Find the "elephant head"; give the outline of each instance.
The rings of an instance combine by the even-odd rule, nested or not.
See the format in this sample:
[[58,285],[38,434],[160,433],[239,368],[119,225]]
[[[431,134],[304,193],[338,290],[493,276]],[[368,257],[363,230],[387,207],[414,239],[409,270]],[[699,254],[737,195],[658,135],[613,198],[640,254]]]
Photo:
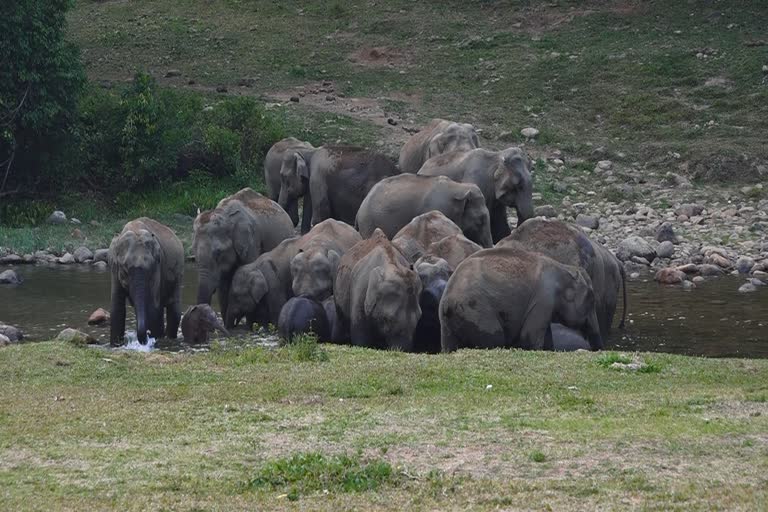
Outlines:
[[419,258],[413,265],[414,270],[420,278],[422,285],[422,290],[428,289],[432,283],[443,281],[447,282],[452,273],[452,268],[445,259],[431,255],[426,255]]
[[[199,273],[197,303],[210,304],[213,295],[223,282],[227,282],[238,266],[251,261],[258,256],[258,234],[251,214],[240,201],[231,201],[222,208],[201,213],[194,221],[194,235],[192,248],[195,255]],[[225,303],[227,298],[220,297],[220,302]]]
[[485,200],[479,188],[474,185],[470,185],[469,188],[464,187],[458,191],[454,198],[462,212],[460,216],[462,229],[467,237],[485,248],[492,247],[493,244],[490,227],[490,217]]
[[499,160],[493,175],[495,199],[508,207],[514,207],[517,212],[519,225],[526,220],[534,216],[534,211],[532,197],[532,181],[530,171],[530,159],[519,148],[513,147],[499,152]]
[[[119,281],[128,292],[130,301],[134,307],[137,321],[137,337],[140,343],[147,344],[148,325],[153,325],[162,314],[162,309],[159,300],[161,284],[161,273],[163,254],[160,242],[154,233],[147,230],[142,229],[135,231],[126,231],[113,241],[110,252],[110,264],[117,268]],[[158,337],[163,333],[151,333]]]
[[421,283],[417,274],[411,268],[401,268],[388,265],[373,268],[369,274],[368,284],[364,301],[364,310],[371,326],[380,337],[388,341],[388,346],[392,347],[409,348],[412,343],[413,335],[421,315],[421,309],[419,305],[419,297],[421,293]]
[[595,297],[589,275],[583,269],[572,267],[567,267],[563,278],[565,282],[561,284],[562,288],[558,294],[558,302],[555,312],[556,318],[558,322],[580,331],[588,341],[593,351],[603,349],[603,344],[595,304]]
[[269,321],[270,317],[268,309],[267,296],[270,290],[270,271],[255,263],[241,267],[235,272],[229,294],[228,307],[224,320],[226,328],[230,329],[235,327],[243,317],[253,318],[265,326]]
[[297,203],[299,198],[305,195],[308,187],[309,175],[309,170],[308,163],[303,155],[299,152],[288,153],[284,156],[280,172],[281,186],[278,201],[279,205],[289,214],[294,225],[298,225],[299,221]]
[[480,147],[479,140],[476,130],[473,125],[464,123],[450,123],[443,130],[432,137],[428,145],[426,157],[428,159],[434,156],[454,151],[467,151]]
[[341,256],[336,250],[306,252],[301,249],[291,262],[292,287],[294,295],[306,297],[320,301],[324,300],[333,293],[334,276],[335,276]]

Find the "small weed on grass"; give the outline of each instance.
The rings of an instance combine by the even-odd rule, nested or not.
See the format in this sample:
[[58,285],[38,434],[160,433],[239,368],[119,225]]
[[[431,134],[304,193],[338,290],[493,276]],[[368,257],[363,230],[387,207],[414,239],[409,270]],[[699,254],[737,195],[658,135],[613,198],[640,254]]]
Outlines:
[[542,452],[538,450],[535,450],[529,455],[529,459],[534,462],[540,463],[546,461],[546,455]]

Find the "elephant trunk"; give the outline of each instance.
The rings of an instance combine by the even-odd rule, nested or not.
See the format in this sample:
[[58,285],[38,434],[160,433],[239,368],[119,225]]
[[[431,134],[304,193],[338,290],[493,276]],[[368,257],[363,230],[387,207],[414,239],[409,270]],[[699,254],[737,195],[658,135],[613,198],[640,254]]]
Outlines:
[[216,292],[218,279],[218,275],[212,275],[206,268],[202,267],[199,269],[198,283],[197,304],[210,304],[214,293]]
[[226,313],[224,320],[224,325],[220,328],[217,326],[221,332],[227,333],[226,329],[233,329],[236,325],[237,321],[240,314],[232,304],[230,304]]
[[625,322],[627,314],[627,300],[626,277],[626,272],[623,264],[619,263],[620,267],[620,271],[622,283],[623,295],[623,305],[622,318],[619,326],[620,330],[625,328]]
[[130,296],[134,306],[137,323],[137,339],[142,344],[147,344],[147,334],[149,319],[151,315],[151,298],[149,297],[148,274],[144,269],[135,269],[128,272],[129,276]]
[[593,351],[602,350],[604,346],[596,311],[593,311],[589,317],[585,326],[585,337],[589,343],[591,348]]
[[278,198],[278,202],[279,206],[285,210],[288,214],[294,226],[297,226],[299,223],[298,206],[298,199],[289,197],[288,193],[286,192],[284,187],[281,187],[280,193]]
[[527,220],[534,217],[534,210],[531,190],[529,188],[516,202],[515,206],[518,220],[517,225],[519,226]]

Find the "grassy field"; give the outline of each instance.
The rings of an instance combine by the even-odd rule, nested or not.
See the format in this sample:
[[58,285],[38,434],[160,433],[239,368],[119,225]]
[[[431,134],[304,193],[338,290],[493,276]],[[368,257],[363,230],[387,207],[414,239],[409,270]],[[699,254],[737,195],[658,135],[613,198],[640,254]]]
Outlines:
[[624,373],[608,367],[612,354],[499,351],[461,351],[453,355],[429,356],[307,344],[274,349],[216,345],[210,353],[187,354],[114,352],[49,343],[36,343],[0,349],[0,507],[4,510],[252,510],[256,509],[349,510],[476,510],[501,509],[566,510],[622,509],[655,510],[758,510],[768,501],[768,362],[756,360],[711,360],[659,354],[638,354],[653,370],[648,373]]
[[[588,0],[553,2],[527,0],[447,2],[377,1],[328,2],[221,0],[98,2],[80,0],[70,16],[71,35],[82,48],[89,73],[93,80],[119,81],[130,79],[136,70],[149,70],[167,85],[209,91],[224,86],[229,94],[250,94],[283,100],[286,110],[300,118],[325,113],[324,123],[336,123],[345,116],[374,123],[378,142],[394,151],[407,135],[401,125],[418,125],[435,115],[477,123],[490,146],[520,141],[519,129],[532,125],[542,130],[535,147],[562,148],[571,156],[587,156],[601,146],[607,155],[658,167],[682,164],[689,174],[703,180],[756,180],[754,164],[765,163],[768,155],[762,136],[768,126],[768,80],[761,67],[768,63],[765,35],[766,5],[761,0],[748,0],[736,3]],[[324,90],[313,95],[324,80],[345,97],[327,102]],[[297,91],[309,91],[299,104],[286,101]],[[178,70],[182,75],[163,79],[169,70]],[[402,121],[398,126],[388,126],[387,117]],[[355,137],[341,129],[340,137]]]

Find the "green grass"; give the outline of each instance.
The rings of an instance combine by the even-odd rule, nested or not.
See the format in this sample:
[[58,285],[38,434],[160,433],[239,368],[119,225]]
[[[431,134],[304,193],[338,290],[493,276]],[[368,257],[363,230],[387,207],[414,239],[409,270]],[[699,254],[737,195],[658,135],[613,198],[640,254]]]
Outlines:
[[759,360],[707,359],[661,354],[637,354],[659,366],[660,372],[640,375],[614,371],[599,364],[603,354],[506,351],[462,351],[449,355],[418,355],[325,345],[326,359],[297,358],[290,345],[272,350],[227,343],[207,353],[186,354],[117,352],[52,343],[36,343],[0,349],[0,507],[5,510],[61,509],[138,510],[289,509],[293,498],[306,510],[490,509],[621,509],[629,501],[641,509],[667,510],[758,509],[766,499],[768,409],[765,400],[768,362]]

